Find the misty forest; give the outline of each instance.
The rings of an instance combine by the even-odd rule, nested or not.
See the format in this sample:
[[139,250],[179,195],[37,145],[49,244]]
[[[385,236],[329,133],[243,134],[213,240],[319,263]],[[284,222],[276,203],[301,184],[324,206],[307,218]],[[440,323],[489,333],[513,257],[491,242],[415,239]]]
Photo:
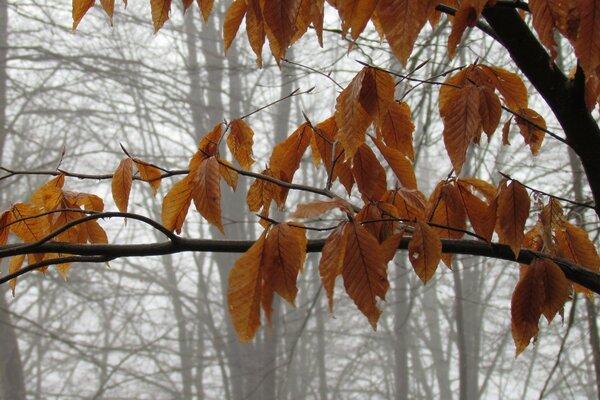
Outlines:
[[71,0],[0,0],[0,399],[287,399],[600,399],[600,341],[598,330],[600,203],[600,0]]

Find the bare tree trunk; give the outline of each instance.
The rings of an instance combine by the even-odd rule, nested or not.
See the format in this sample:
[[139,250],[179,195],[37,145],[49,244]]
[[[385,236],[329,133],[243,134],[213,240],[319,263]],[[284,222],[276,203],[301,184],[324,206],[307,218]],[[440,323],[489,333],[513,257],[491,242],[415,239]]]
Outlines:
[[[0,291],[0,399],[13,400],[25,399],[25,390],[22,365],[17,338],[8,310],[8,304],[5,298],[6,290],[4,286]],[[8,42],[8,0],[0,0],[0,161],[2,157],[3,150],[7,135],[7,118],[6,114],[7,102],[7,64]]]
[[398,400],[408,400],[410,394],[409,369],[408,361],[409,347],[409,313],[410,315],[409,283],[408,276],[402,273],[401,268],[397,267],[398,275],[394,291],[395,295],[394,320],[394,351],[395,367],[394,371],[395,385],[395,398]]
[[328,396],[327,386],[326,365],[325,361],[326,359],[325,355],[326,351],[326,343],[323,314],[325,311],[321,300],[320,299],[318,309],[316,313],[317,347],[317,364],[319,380],[319,400],[327,400]]

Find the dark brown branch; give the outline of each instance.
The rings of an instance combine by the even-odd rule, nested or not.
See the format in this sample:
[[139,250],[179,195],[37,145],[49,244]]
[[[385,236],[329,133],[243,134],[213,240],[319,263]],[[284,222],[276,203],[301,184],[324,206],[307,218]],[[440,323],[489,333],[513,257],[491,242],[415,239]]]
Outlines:
[[[37,253],[60,253],[86,257],[76,260],[84,262],[94,256],[101,260],[128,257],[142,257],[189,252],[243,253],[248,250],[254,241],[246,240],[242,241],[181,238],[177,241],[147,244],[129,244],[125,245],[109,244],[80,244],[49,242],[32,249],[23,250],[20,245],[13,244],[0,246],[0,252],[6,257],[22,254]],[[506,245],[469,240],[462,240],[442,239],[443,252],[448,253],[480,256],[528,264],[532,262],[535,257],[541,257],[553,260],[561,269],[568,279],[600,294],[600,275],[592,271],[563,259],[552,257],[542,253],[524,249],[515,257],[510,247]],[[308,240],[307,252],[321,252],[326,240]],[[23,269],[13,275],[0,278],[0,284],[4,283],[13,278],[24,274]],[[407,249],[410,238],[406,237],[401,240],[398,249],[403,250]]]

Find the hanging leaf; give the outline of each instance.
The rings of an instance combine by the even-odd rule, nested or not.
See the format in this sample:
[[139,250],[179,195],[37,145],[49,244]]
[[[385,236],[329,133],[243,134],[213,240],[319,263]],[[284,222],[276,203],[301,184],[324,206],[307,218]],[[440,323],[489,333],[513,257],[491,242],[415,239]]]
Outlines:
[[333,306],[334,302],[333,298],[335,283],[335,279],[342,274],[344,263],[344,259],[347,240],[347,236],[344,233],[347,222],[343,222],[334,229],[328,237],[323,248],[319,265],[319,270],[323,287],[327,295],[330,312],[333,312]]
[[414,161],[413,136],[412,135],[415,129],[414,125],[411,118],[411,112],[407,103],[404,102],[400,103],[394,102],[389,106],[381,127],[377,133],[382,136],[386,145],[399,151],[406,156],[412,161]]
[[534,261],[531,266],[525,267],[525,272],[521,277],[512,295],[511,305],[512,334],[516,347],[516,355],[518,356],[529,344],[532,338],[536,341],[539,330],[539,321],[544,305],[544,291],[543,282],[538,279],[536,268],[537,263]]
[[410,160],[399,151],[393,148],[387,146],[381,141],[375,138],[372,138],[377,147],[400,182],[402,186],[411,189],[417,189],[417,185],[416,178],[413,166]]
[[380,199],[385,193],[387,184],[385,171],[373,152],[367,145],[363,143],[355,154],[352,163],[352,172],[360,192],[365,198],[375,201]]
[[364,1],[358,0],[348,0],[340,2],[337,6],[341,21],[342,21],[342,35],[346,35],[349,29],[351,30],[351,36],[353,40],[356,40],[365,28],[377,4],[378,0],[368,0]]
[[302,225],[293,226],[289,224],[278,224],[271,227],[265,243],[263,259],[263,266],[264,276],[269,276],[269,282],[274,291],[287,301],[290,305],[295,305],[295,299],[298,290],[296,284],[298,274],[302,269],[306,256],[306,232]]
[[442,244],[440,239],[436,232],[425,222],[418,220],[415,229],[408,246],[409,259],[415,271],[423,283],[427,283],[433,276],[437,268],[442,256]]
[[220,170],[218,161],[214,155],[201,163],[197,171],[193,175],[192,185],[194,186],[192,194],[193,200],[196,208],[205,219],[220,230],[224,235],[224,228],[221,219],[221,202],[220,179]]
[[345,226],[343,234],[346,238],[346,242],[342,274],[346,291],[360,310],[368,319],[372,327],[376,329],[381,310],[377,304],[377,298],[385,301],[385,294],[389,288],[386,267],[380,245],[374,237],[363,227],[357,223],[349,223]]
[[587,76],[592,77],[598,77],[598,73],[600,68],[600,35],[597,34],[600,29],[600,2],[593,0],[575,0],[574,3],[579,16],[579,27],[577,37],[574,44],[575,52],[578,61]]
[[192,200],[194,187],[193,182],[194,176],[189,174],[184,178],[176,183],[168,192],[163,201],[161,216],[163,226],[169,230],[174,231],[178,234],[180,233],[190,205]]
[[150,0],[152,17],[155,33],[159,30],[169,18],[170,8],[171,4],[171,0]]
[[518,111],[518,115],[516,118],[516,122],[518,126],[526,144],[530,146],[531,151],[533,155],[537,155],[545,135],[546,124],[544,119],[538,113],[531,109],[525,108]]
[[424,0],[379,0],[376,9],[377,18],[388,42],[394,54],[401,64],[405,66],[409,57],[412,53],[413,47],[419,33],[426,23],[428,14],[435,6],[435,2]]
[[266,34],[264,28],[264,24],[259,0],[247,0],[247,4],[248,6],[246,14],[246,33],[251,47],[257,58],[257,64],[259,68],[262,68],[262,49],[264,45]]
[[479,91],[475,85],[468,85],[462,88],[453,90],[451,96],[445,104],[440,101],[440,113],[443,119],[444,125],[443,136],[446,149],[456,173],[459,174],[465,161],[467,151],[470,144],[474,139],[479,137],[482,127],[481,123]]
[[[8,267],[8,274],[11,274],[16,272],[21,269],[23,263],[25,259],[25,255],[16,255],[12,257],[11,256]],[[16,288],[17,278],[14,278],[9,281],[9,285],[11,289],[13,297],[15,296],[15,292]]]
[[381,127],[386,116],[390,105],[394,102],[395,82],[391,75],[387,72],[376,68],[366,67],[361,86],[359,96],[359,102],[362,107],[371,117],[377,127]]
[[296,25],[296,21],[302,0],[261,0],[261,7],[265,25],[265,29],[269,42],[272,53],[278,64],[284,56],[287,49],[291,43],[295,32]]
[[463,0],[460,4],[452,21],[452,29],[448,41],[448,53],[450,58],[453,58],[456,51],[456,48],[460,42],[463,34],[467,27],[471,27],[475,26],[488,0]]
[[[570,260],[576,264],[580,265],[595,272],[600,272],[600,258],[596,248],[593,243],[589,238],[587,233],[581,229],[563,220],[560,227],[554,231],[557,244],[557,252],[559,257]],[[574,285],[575,290],[591,296],[592,294],[589,290],[575,283]]]
[[239,337],[241,342],[247,342],[253,339],[257,329],[260,325],[260,312],[262,277],[263,273],[261,267],[266,230],[255,243],[235,263],[229,274],[227,295],[229,311],[233,325]]
[[225,18],[223,25],[223,31],[224,45],[225,53],[229,49],[239,29],[240,25],[246,14],[247,10],[247,5],[246,0],[234,0],[226,11]]
[[346,201],[340,198],[334,198],[334,199],[322,201],[323,200],[318,200],[307,203],[302,203],[297,205],[296,211],[289,215],[292,218],[316,218],[329,211],[334,209],[338,209],[348,214],[353,214],[352,206]]
[[532,16],[532,22],[535,29],[541,42],[546,48],[550,50],[552,60],[555,60],[557,56],[557,44],[555,40],[555,31],[563,29],[566,23],[569,7],[569,2],[560,0],[530,0],[528,3]]
[[511,181],[508,185],[501,183],[498,195],[498,203],[496,229],[500,243],[506,244],[510,246],[515,256],[518,256],[524,236],[524,230],[526,221],[529,214],[530,202],[527,190],[518,181]]
[[363,79],[367,72],[367,66],[360,73],[355,76],[351,82],[340,94],[336,100],[336,104],[335,121],[339,130],[337,137],[339,143],[345,151],[346,158],[352,158],[359,147],[365,140],[365,135],[366,129],[370,126],[372,119],[367,111],[361,106],[360,97]]
[[219,165],[219,171],[221,176],[227,185],[230,186],[234,192],[237,188],[238,178],[238,174],[233,165],[227,161],[218,159]]
[[254,162],[252,155],[253,137],[254,133],[250,127],[241,119],[235,119],[230,124],[230,133],[227,139],[227,145],[233,156],[243,169],[249,170]]
[[113,174],[112,183],[112,192],[113,198],[118,209],[123,213],[127,212],[133,176],[133,162],[131,158],[124,158],[119,164],[119,165]]
[[160,169],[156,167],[141,160],[134,158],[133,160],[140,174],[140,178],[144,181],[149,183],[152,191],[153,196],[156,196],[158,188],[160,187],[162,173]]
[[90,8],[95,4],[95,0],[73,0],[72,9],[72,13],[73,23],[72,30],[75,31],[77,27],[81,20]]
[[111,27],[113,25],[114,5],[114,0],[100,0],[100,2],[104,10],[108,16],[109,18],[110,23]]
[[214,0],[197,0],[198,5],[200,9],[201,14],[205,23],[207,23],[214,4]]

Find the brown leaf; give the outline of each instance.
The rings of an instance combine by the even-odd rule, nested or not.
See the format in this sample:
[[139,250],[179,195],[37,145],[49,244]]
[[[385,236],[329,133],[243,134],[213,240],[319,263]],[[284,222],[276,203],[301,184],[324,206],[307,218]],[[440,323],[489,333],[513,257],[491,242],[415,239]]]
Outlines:
[[8,236],[10,232],[10,228],[9,224],[13,221],[13,214],[9,211],[4,211],[0,216],[0,246],[6,244],[8,239]]
[[331,117],[315,126],[313,138],[320,157],[324,164],[328,175],[330,174],[334,160],[335,162],[331,181],[334,182],[337,178],[344,186],[349,194],[351,192],[354,181],[350,167],[350,163],[345,161],[345,153],[341,146],[336,143],[335,150],[335,157],[333,154],[334,151],[333,144],[337,135],[338,129],[335,121],[335,117]]
[[443,136],[445,146],[453,166],[456,174],[459,174],[465,161],[467,149],[470,144],[475,138],[479,137],[482,127],[481,123],[479,91],[477,87],[473,85],[468,85],[464,87],[453,91],[451,99],[442,106],[442,102],[440,102],[440,113],[443,119],[444,125]]
[[479,98],[480,102],[479,107],[479,112],[483,131],[487,134],[488,142],[500,123],[501,114],[502,110],[499,98],[494,92],[493,90],[488,87],[481,87]]
[[429,222],[448,228],[433,228],[441,238],[461,239],[464,234],[463,230],[466,228],[466,212],[458,189],[454,184],[441,181],[436,187],[429,200],[430,209],[428,213],[430,215]]
[[349,28],[351,31],[351,36],[353,40],[356,40],[365,28],[377,4],[378,0],[368,0],[364,1],[358,0],[347,0],[339,3],[337,8],[342,22],[342,34],[345,36]]
[[360,73],[356,75],[349,85],[340,93],[336,100],[336,104],[335,121],[339,130],[337,137],[339,143],[345,151],[346,158],[352,158],[360,146],[365,140],[365,135],[366,129],[370,126],[372,119],[369,114],[362,106],[360,100],[360,96],[363,79],[367,72],[367,66]]
[[72,11],[73,24],[72,28],[74,32],[78,25],[84,16],[87,12],[94,4],[96,0],[73,0]]
[[394,102],[395,82],[391,75],[387,72],[375,68],[367,67],[363,78],[359,96],[359,101],[364,110],[370,115],[377,127],[381,127],[386,116],[389,107]]
[[530,202],[527,190],[518,181],[512,181],[507,186],[503,183],[501,183],[498,195],[498,203],[496,229],[500,243],[509,245],[516,257],[518,256],[524,236],[524,230],[526,221],[529,214]]
[[297,205],[296,211],[289,215],[292,218],[316,218],[329,211],[334,209],[338,209],[348,214],[353,214],[352,206],[345,200],[336,197],[336,198],[328,200],[318,200],[306,203],[302,203]]
[[404,219],[410,220],[425,219],[427,203],[427,199],[420,191],[401,188],[395,190],[387,192],[385,196],[383,196],[382,200],[389,203],[393,204],[398,212],[398,217]]
[[139,159],[134,158],[133,160],[140,174],[140,178],[144,181],[149,183],[152,191],[153,196],[156,196],[158,188],[160,187],[161,177],[162,173],[160,169],[153,165],[147,163]]
[[260,325],[260,313],[262,278],[263,274],[261,266],[265,241],[266,230],[255,243],[235,263],[229,274],[227,295],[228,301],[228,307],[233,325],[239,337],[241,342],[247,342],[253,339],[256,331]]
[[193,187],[192,196],[195,206],[198,211],[207,221],[216,227],[224,234],[224,229],[221,219],[221,202],[220,179],[220,172],[219,163],[214,155],[204,161],[198,168],[197,172],[190,172],[193,177],[192,183]]
[[[49,219],[47,215],[37,216],[43,212],[42,208],[30,204],[18,203],[11,207],[10,211],[12,215],[11,218],[13,223],[10,227],[11,231],[19,237],[23,242],[28,243],[35,242],[47,236],[51,230]],[[44,254],[29,254],[30,260],[33,258],[35,263],[44,259]]]
[[406,65],[408,59],[412,52],[414,44],[417,38],[419,33],[426,23],[428,14],[435,5],[433,1],[417,0],[379,0],[376,9],[377,16],[383,30],[386,38],[394,54],[402,65]]
[[452,21],[452,29],[448,41],[448,53],[450,58],[453,58],[457,47],[461,40],[463,33],[467,27],[473,27],[477,22],[488,0],[463,0],[460,4]]
[[264,28],[264,24],[259,0],[247,0],[248,6],[246,14],[246,33],[251,47],[257,58],[257,64],[259,68],[262,68],[262,49],[264,45],[266,34]]
[[120,161],[119,165],[113,174],[112,183],[111,185],[113,198],[118,209],[122,212],[127,212],[133,176],[133,162],[131,158],[128,157]]
[[269,162],[270,168],[275,172],[277,177],[282,180],[287,182],[291,182],[295,173],[298,169],[303,156],[310,143],[312,136],[312,129],[308,123],[303,123],[285,140],[275,146],[271,155]]
[[288,224],[278,224],[271,227],[265,243],[263,259],[263,266],[264,276],[269,276],[269,282],[274,291],[287,301],[290,305],[295,305],[295,298],[298,290],[296,284],[298,274],[302,269],[306,256],[306,231],[299,226],[292,226]]
[[180,233],[190,205],[192,200],[193,188],[194,190],[193,183],[194,176],[189,174],[174,185],[168,192],[163,201],[161,217],[163,226],[165,226],[168,230]]
[[[218,147],[221,141],[223,134],[223,123],[218,123],[202,138],[198,147],[199,152],[203,154],[204,158],[208,158],[212,156],[218,155],[219,151]],[[189,170],[195,169],[197,166],[192,162],[190,162]]]
[[[596,248],[584,230],[564,221],[561,228],[554,230],[557,244],[557,252],[559,257],[564,258],[595,272],[600,272],[600,258]],[[590,296],[593,295],[589,290],[578,284],[574,284],[574,288],[579,292],[584,293]]]
[[108,244],[108,238],[106,233],[104,229],[99,225],[97,221],[88,221],[82,224],[82,229],[85,234],[87,242],[91,243],[104,244]]
[[526,108],[518,110],[518,115],[516,118],[516,122],[519,127],[521,135],[522,135],[526,144],[530,146],[531,151],[533,155],[537,155],[545,135],[546,124],[544,119],[538,113],[531,109]]
[[[246,199],[250,211],[254,212],[258,211],[262,207],[268,210],[272,200],[279,198],[279,187],[275,184],[262,179],[256,179],[251,185],[248,191]],[[267,176],[273,176],[269,168],[261,172],[261,174]]]
[[[534,260],[537,279],[542,282],[544,289],[544,300],[542,308],[542,313],[550,324],[557,313],[561,311],[569,297],[570,283],[560,268],[552,260],[540,258]],[[532,269],[533,263],[530,267]]]
[[214,0],[197,0],[198,5],[200,9],[201,14],[205,23],[207,23],[214,4]]
[[[8,274],[11,274],[20,270],[25,258],[25,255],[16,255],[12,257],[11,256],[8,267]],[[17,280],[17,278],[14,278],[9,281],[9,285],[12,291],[13,298],[15,296],[15,292]]]
[[352,172],[360,192],[365,198],[375,201],[380,199],[385,193],[387,184],[385,171],[373,152],[367,145],[363,143],[355,154],[352,163]]
[[265,25],[265,29],[269,42],[272,53],[278,64],[284,56],[285,52],[290,44],[294,35],[296,27],[296,21],[302,0],[261,0],[261,7]]
[[512,295],[511,304],[512,334],[516,347],[516,355],[518,356],[529,344],[532,338],[536,340],[539,330],[539,321],[544,305],[544,291],[543,282],[538,279],[536,269],[534,263],[530,266],[526,267],[525,272],[521,277]]
[[238,174],[235,168],[232,164],[225,160],[219,160],[219,168],[220,174],[223,179],[227,185],[231,187],[234,192],[237,188],[238,178]]
[[346,249],[343,262],[343,270],[342,274],[346,291],[360,310],[368,319],[372,327],[376,329],[381,311],[377,304],[377,298],[384,300],[389,284],[387,277],[386,265],[384,261],[380,245],[374,237],[363,227],[357,223],[347,223],[343,234],[346,238]]
[[100,2],[103,8],[107,15],[108,15],[111,26],[112,26],[113,22],[114,8],[114,0],[100,0]]
[[425,222],[418,220],[414,232],[408,246],[409,259],[415,271],[423,283],[427,283],[433,276],[437,268],[442,256],[442,244],[440,239],[435,230]]
[[457,185],[465,211],[475,232],[476,233],[484,238],[489,242],[492,238],[496,222],[496,210],[488,204],[470,192],[470,186],[459,180]]
[[323,287],[327,295],[330,312],[333,312],[333,297],[336,277],[342,274],[346,246],[347,240],[347,236],[343,234],[347,222],[342,222],[328,237],[323,248],[319,265],[319,269]]
[[521,108],[528,108],[528,92],[521,78],[516,74],[499,67],[494,66],[478,65],[478,70],[489,80],[490,84],[498,90],[503,97],[507,106],[513,110],[517,110]]
[[253,137],[254,133],[250,127],[241,119],[235,119],[230,124],[230,133],[227,139],[227,145],[236,161],[239,163],[242,168],[248,170],[254,162],[252,155]]
[[600,32],[600,2],[593,0],[574,0],[575,5],[579,15],[579,28],[574,47],[578,61],[587,76],[591,77],[593,76],[598,77],[598,73],[600,68],[600,35],[597,33]]
[[407,103],[403,102],[401,103],[393,102],[388,109],[379,132],[387,146],[398,150],[408,157],[412,161],[414,161],[413,139],[412,135],[415,129],[414,125],[411,118],[411,112]]
[[413,166],[410,160],[401,152],[393,148],[387,146],[381,141],[375,138],[372,138],[377,147],[400,182],[402,186],[411,189],[417,189],[417,184]]
[[226,11],[225,18],[223,25],[223,30],[224,46],[225,52],[229,49],[239,29],[239,27],[246,14],[247,8],[246,0],[234,0]]
[[551,53],[552,60],[556,59],[557,53],[557,44],[555,40],[555,30],[563,30],[566,23],[567,15],[569,10],[567,1],[559,0],[531,0],[528,2],[530,11],[532,15],[532,22],[541,42]]
[[152,17],[155,33],[159,30],[169,18],[170,8],[171,4],[171,0],[150,0]]

